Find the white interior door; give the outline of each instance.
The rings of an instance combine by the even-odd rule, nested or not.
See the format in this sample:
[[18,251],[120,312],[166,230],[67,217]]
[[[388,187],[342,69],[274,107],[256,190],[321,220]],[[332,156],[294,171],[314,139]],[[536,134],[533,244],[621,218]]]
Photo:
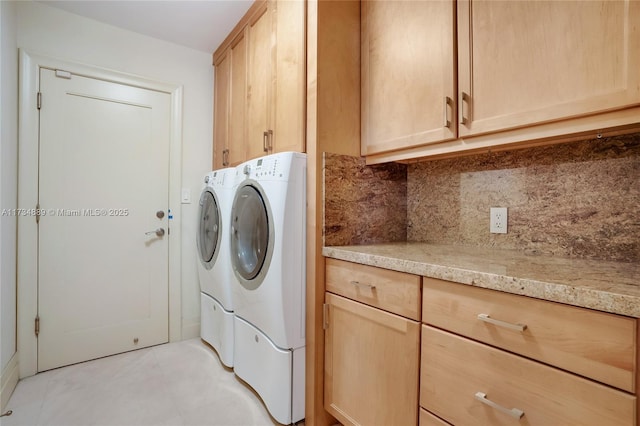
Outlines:
[[[49,369],[168,341],[168,211],[170,124],[170,94],[76,75],[66,76],[47,69],[40,69],[40,90],[42,97],[40,117],[39,168],[39,203],[42,214],[39,219],[38,240],[38,313],[40,326],[38,340],[38,372]],[[147,233],[161,228],[166,232],[164,236]]]

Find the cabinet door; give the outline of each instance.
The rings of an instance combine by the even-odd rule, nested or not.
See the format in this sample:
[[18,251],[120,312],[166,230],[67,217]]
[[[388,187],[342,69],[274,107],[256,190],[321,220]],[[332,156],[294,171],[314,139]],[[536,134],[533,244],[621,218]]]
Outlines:
[[422,145],[456,138],[455,106],[454,19],[454,2],[450,0],[437,1],[363,1],[362,7],[362,154],[367,155]]
[[230,55],[226,54],[223,58],[215,67],[214,94],[214,145],[213,168],[214,170],[222,168],[227,166],[229,140],[228,136],[229,122],[229,105],[230,83],[230,64],[231,62]]
[[459,79],[460,96],[465,98],[459,105],[462,124],[459,130],[461,136],[484,133],[618,109],[640,103],[640,2],[631,0],[611,1],[490,1],[458,0]]
[[273,66],[273,28],[271,6],[269,2],[265,2],[263,7],[254,16],[248,27],[248,91],[247,96],[248,100],[247,123],[247,159],[256,158],[267,154],[269,144],[272,138],[273,127],[271,123],[271,106]]
[[276,70],[275,75],[276,85],[274,121],[275,119],[275,127],[272,139],[272,152],[279,152],[290,151],[305,152],[305,117],[306,95],[305,52],[305,2],[301,0],[276,1]]
[[326,292],[326,302],[328,306],[328,326],[325,333],[325,409],[345,425],[417,425],[418,411],[419,323]]
[[229,143],[228,166],[235,166],[243,162],[247,159],[247,144],[246,121],[247,95],[247,43],[246,30],[239,34],[230,47],[231,63],[231,79],[229,130]]

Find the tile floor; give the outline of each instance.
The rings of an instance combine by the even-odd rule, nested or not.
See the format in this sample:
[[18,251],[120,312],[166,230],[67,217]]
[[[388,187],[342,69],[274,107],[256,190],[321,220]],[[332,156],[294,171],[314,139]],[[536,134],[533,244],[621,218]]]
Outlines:
[[257,395],[234,375],[232,371],[223,367],[214,351],[197,338],[180,342],[157,346],[45,372],[20,381],[9,402],[6,410],[13,410],[13,415],[0,418],[0,426],[35,425],[79,426],[96,425],[126,426],[197,425],[278,425],[271,418]]

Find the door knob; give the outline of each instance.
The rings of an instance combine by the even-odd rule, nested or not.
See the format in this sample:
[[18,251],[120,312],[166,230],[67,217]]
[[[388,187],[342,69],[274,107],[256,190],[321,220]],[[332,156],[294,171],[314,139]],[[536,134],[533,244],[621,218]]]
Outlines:
[[158,228],[158,229],[151,231],[146,232],[145,235],[149,235],[154,234],[159,237],[160,237],[164,236],[165,232],[164,228]]

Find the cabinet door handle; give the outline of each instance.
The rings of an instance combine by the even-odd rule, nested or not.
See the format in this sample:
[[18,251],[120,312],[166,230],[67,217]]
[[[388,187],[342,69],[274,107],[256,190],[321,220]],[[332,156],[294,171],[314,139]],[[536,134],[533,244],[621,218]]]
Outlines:
[[371,289],[369,290],[373,290],[377,287],[374,285],[366,283],[362,283],[358,281],[350,281],[350,285],[351,284],[358,287],[365,287]]
[[494,325],[506,328],[517,331],[522,332],[528,327],[524,324],[515,324],[499,320],[492,318],[487,314],[482,313],[477,315],[477,319]]
[[330,308],[328,303],[324,303],[323,306],[323,328],[324,330],[328,329],[329,325],[329,310]]
[[263,134],[263,150],[264,152],[268,152],[268,141],[269,133],[268,131],[264,131]]
[[268,132],[268,149],[269,151],[273,151],[273,134],[274,134],[273,130],[269,129]]
[[466,125],[468,122],[468,120],[465,114],[465,110],[464,107],[465,103],[468,103],[470,98],[469,95],[464,92],[460,92],[460,124]]
[[451,124],[451,122],[449,118],[449,105],[453,103],[452,102],[451,98],[447,96],[444,100],[444,127],[449,128],[450,128]]
[[491,407],[514,418],[519,419],[524,416],[524,412],[516,408],[509,409],[502,406],[488,399],[486,394],[481,392],[476,392],[475,399],[482,403]]
[[229,149],[224,149],[223,152],[223,166],[225,166],[225,167],[229,165]]

